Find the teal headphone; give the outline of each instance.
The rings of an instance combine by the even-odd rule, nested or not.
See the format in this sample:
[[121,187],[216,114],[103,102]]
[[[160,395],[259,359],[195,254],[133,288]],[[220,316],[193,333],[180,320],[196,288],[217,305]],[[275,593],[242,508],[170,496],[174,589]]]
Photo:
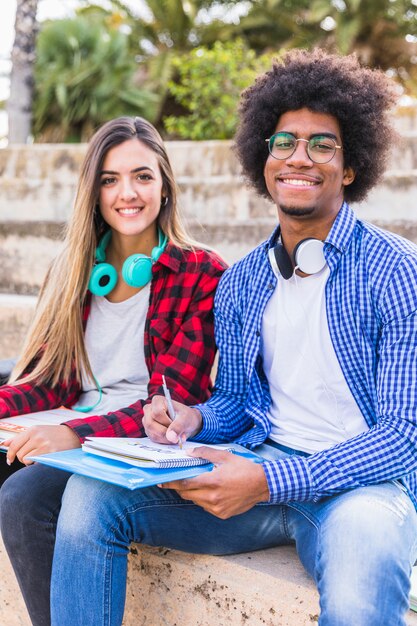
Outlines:
[[[136,288],[143,287],[150,282],[152,275],[152,266],[159,258],[163,252],[167,244],[167,237],[158,227],[158,245],[153,248],[150,257],[144,254],[138,253],[131,255],[124,261],[122,269],[122,277],[125,283]],[[108,230],[101,239],[95,253],[96,262],[92,270],[88,287],[91,293],[97,296],[105,296],[113,290],[118,280],[118,273],[115,267],[110,264],[105,262],[106,258],[106,250],[111,238],[111,230]]]

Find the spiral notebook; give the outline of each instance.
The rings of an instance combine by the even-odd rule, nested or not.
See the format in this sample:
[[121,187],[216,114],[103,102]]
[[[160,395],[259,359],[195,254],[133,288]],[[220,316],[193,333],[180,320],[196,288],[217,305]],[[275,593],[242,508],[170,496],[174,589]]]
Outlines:
[[[208,462],[203,465],[174,467],[170,468],[142,467],[133,466],[128,458],[124,460],[120,457],[116,460],[84,452],[81,448],[29,457],[33,461],[65,471],[113,484],[133,490],[176,480],[193,477],[212,470],[214,465]],[[221,448],[233,448],[234,453],[259,464],[263,461],[262,457],[236,444],[228,444]]]
[[[188,456],[187,451],[205,445],[187,441],[183,443],[182,448],[177,445],[165,445],[156,443],[148,438],[87,437],[82,447],[83,451],[95,455],[124,462],[137,467],[166,469],[180,467],[190,467],[209,464],[206,459]],[[224,445],[210,445],[210,447],[230,451],[234,449],[233,443]]]

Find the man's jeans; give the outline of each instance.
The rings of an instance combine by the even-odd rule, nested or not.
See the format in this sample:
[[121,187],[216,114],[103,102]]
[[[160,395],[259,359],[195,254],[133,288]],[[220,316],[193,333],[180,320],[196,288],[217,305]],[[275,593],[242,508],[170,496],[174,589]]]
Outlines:
[[[321,614],[319,624],[322,626],[404,626],[408,603],[410,569],[417,555],[417,515],[408,496],[396,481],[350,491],[315,503],[291,503],[286,505],[258,505],[246,513],[222,521],[188,501],[182,500],[174,491],[162,490],[156,487],[131,491],[98,481],[73,475],[67,483],[57,529],[50,601],[53,626],[119,626],[122,622],[126,588],[127,555],[131,541],[197,553],[228,554],[266,548],[295,542],[301,561],[314,579],[320,594]],[[19,471],[6,482],[0,493],[2,533],[28,605],[33,603],[40,585],[45,589],[45,565],[37,576],[37,559],[50,552],[54,540],[44,538],[52,533],[56,516],[56,498],[47,505],[50,491],[47,490],[39,503],[39,489],[31,479],[30,469]],[[33,497],[29,511],[22,506],[22,487],[25,482],[25,494],[38,488],[38,505]],[[47,626],[46,610],[31,613],[34,626]],[[281,456],[282,453],[272,449],[271,456]],[[65,483],[63,472],[60,489]],[[20,487],[20,494],[11,488]],[[26,473],[26,479],[17,480]],[[39,469],[36,484],[39,485]]]

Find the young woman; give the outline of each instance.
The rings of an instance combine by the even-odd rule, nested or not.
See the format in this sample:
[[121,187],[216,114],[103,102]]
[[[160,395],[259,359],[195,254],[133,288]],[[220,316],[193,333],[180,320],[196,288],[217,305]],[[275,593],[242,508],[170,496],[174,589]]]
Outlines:
[[63,251],[52,265],[42,289],[34,322],[21,357],[13,373],[11,383],[0,388],[0,418],[64,406],[90,413],[56,426],[35,426],[8,441],[7,461],[10,465],[16,460],[27,466],[10,476],[1,489],[2,534],[34,626],[46,626],[49,622],[49,583],[54,540],[54,530],[68,473],[27,462],[26,456],[77,447],[88,435],[134,437],[144,435],[142,420],[144,406],[156,395],[162,393],[162,374],[166,379],[173,399],[190,404],[207,399],[210,388],[210,373],[215,353],[212,310],[214,292],[226,264],[216,255],[201,248],[187,236],[178,214],[176,185],[169,160],[161,139],[154,127],[143,119],[122,117],[104,124],[91,139],[81,171],[73,214],[69,223]]

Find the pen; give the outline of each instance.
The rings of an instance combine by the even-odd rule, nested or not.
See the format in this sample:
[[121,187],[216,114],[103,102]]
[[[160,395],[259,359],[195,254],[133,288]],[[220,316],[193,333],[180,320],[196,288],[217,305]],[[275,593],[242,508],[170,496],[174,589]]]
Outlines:
[[[163,374],[162,377],[162,383],[164,395],[165,397],[167,402],[168,414],[172,422],[173,421],[174,421],[176,416],[171,397],[169,390],[166,384],[165,376]],[[182,448],[182,441],[180,436],[179,438],[179,442],[178,443],[181,450]]]

